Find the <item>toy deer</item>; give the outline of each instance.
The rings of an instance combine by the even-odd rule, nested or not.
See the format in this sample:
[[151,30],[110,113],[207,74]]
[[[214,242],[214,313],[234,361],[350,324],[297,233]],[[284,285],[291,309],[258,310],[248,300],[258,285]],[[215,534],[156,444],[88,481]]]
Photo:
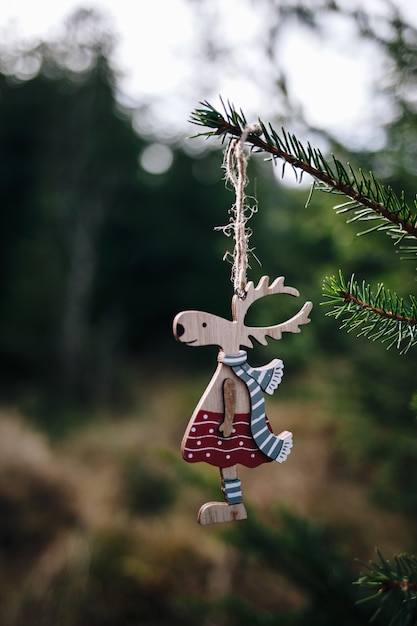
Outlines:
[[272,394],[280,383],[283,372],[283,361],[277,358],[261,368],[251,368],[246,361],[247,354],[240,346],[253,347],[251,337],[263,345],[267,345],[267,337],[280,340],[283,332],[299,333],[300,325],[308,323],[312,303],[306,302],[299,312],[285,322],[269,327],[249,327],[244,324],[246,312],[255,301],[267,295],[280,294],[300,295],[295,288],[284,285],[284,277],[279,277],[270,286],[268,276],[263,276],[255,289],[253,282],[247,283],[244,298],[234,294],[232,301],[232,321],[206,312],[192,310],[179,313],[173,321],[174,336],[178,341],[191,346],[216,345],[220,348],[217,368],[206,390],[192,415],[182,442],[182,455],[187,462],[206,462],[220,468],[222,486],[225,502],[208,502],[201,507],[198,516],[199,524],[205,524],[246,519],[246,511],[243,503],[240,480],[237,475],[237,463],[251,468],[273,460],[282,463],[290,453],[292,446],[292,433],[285,430],[278,435],[274,435],[265,413],[264,393]]

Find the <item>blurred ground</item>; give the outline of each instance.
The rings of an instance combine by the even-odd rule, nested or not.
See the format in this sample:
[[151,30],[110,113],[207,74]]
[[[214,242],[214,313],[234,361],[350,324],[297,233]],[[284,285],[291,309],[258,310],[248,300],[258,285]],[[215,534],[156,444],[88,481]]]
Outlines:
[[[224,525],[201,527],[196,522],[197,509],[206,501],[222,498],[216,468],[202,464],[191,466],[181,460],[179,447],[196,391],[185,381],[170,384],[164,383],[162,392],[148,386],[148,404],[140,415],[134,413],[117,419],[101,417],[62,440],[51,442],[12,411],[3,410],[0,417],[0,532],[2,625],[24,624],[28,610],[38,612],[40,624],[52,624],[61,609],[70,603],[76,613],[66,610],[67,624],[83,624],[88,615],[92,624],[129,623],[122,612],[137,601],[142,608],[145,594],[150,623],[157,623],[153,596],[163,593],[173,602],[192,602],[192,598],[216,599],[232,593],[267,609],[298,610],[307,598],[293,583],[250,561],[222,539]],[[285,465],[270,463],[253,470],[239,468],[245,501],[253,512],[267,519],[271,510],[280,506],[331,527],[334,545],[352,560],[356,557],[368,560],[370,547],[377,546],[384,552],[398,552],[410,528],[401,516],[381,511],[373,504],[366,480],[352,474],[337,455],[341,431],[322,406],[305,402],[270,402],[268,414],[275,430],[292,429],[296,443]],[[114,622],[96,616],[97,606],[106,607],[107,584],[118,609]],[[126,597],[126,580],[136,591]],[[253,576],[259,581],[254,591]],[[62,596],[62,576],[65,592]]]

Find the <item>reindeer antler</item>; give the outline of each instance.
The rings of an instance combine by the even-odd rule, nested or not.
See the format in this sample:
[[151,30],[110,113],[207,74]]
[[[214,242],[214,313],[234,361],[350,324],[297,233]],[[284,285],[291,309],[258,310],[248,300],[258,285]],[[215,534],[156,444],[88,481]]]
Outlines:
[[267,337],[280,340],[283,332],[291,332],[296,333],[300,332],[300,325],[308,323],[310,320],[308,316],[312,308],[312,302],[306,302],[299,312],[285,322],[269,327],[249,327],[244,324],[244,319],[248,309],[255,301],[265,296],[283,293],[289,294],[293,296],[299,296],[298,290],[292,287],[284,285],[285,278],[281,276],[276,279],[269,286],[269,276],[263,276],[256,287],[252,281],[247,284],[246,291],[246,297],[241,299],[238,295],[233,296],[232,305],[233,318],[241,327],[240,340],[240,344],[249,347],[254,347],[249,336],[254,338],[263,345],[267,344]]
[[252,304],[257,300],[265,296],[281,293],[287,293],[294,296],[299,296],[299,293],[297,289],[284,285],[285,278],[282,276],[275,279],[271,285],[269,285],[269,276],[262,276],[256,288],[254,287],[254,283],[251,281],[247,284],[244,297],[234,296],[232,304],[233,319],[242,323],[243,323],[247,311]]

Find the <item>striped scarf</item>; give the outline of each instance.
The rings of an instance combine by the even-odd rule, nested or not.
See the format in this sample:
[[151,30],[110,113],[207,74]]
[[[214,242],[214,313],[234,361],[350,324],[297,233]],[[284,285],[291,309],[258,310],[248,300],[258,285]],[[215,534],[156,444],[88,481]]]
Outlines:
[[272,433],[267,423],[263,393],[272,394],[280,383],[283,373],[283,362],[279,359],[275,359],[267,365],[261,368],[251,368],[247,363],[247,353],[242,350],[236,355],[224,355],[222,361],[225,365],[230,366],[235,375],[245,383],[249,391],[251,408],[251,420],[250,425],[252,435],[259,449],[268,457],[281,463],[286,459],[292,446],[292,434],[284,430],[278,437]]

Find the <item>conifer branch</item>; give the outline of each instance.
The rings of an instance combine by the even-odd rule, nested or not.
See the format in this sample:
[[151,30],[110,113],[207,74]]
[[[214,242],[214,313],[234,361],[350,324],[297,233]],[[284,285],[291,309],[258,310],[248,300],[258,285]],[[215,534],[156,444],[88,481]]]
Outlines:
[[[335,156],[329,163],[320,150],[314,148],[308,143],[306,147],[293,135],[282,129],[280,134],[259,119],[258,124],[263,134],[248,132],[246,142],[253,150],[270,154],[275,163],[280,158],[283,162],[283,170],[287,163],[291,165],[299,180],[304,172],[313,178],[312,192],[316,189],[329,193],[345,196],[348,200],[334,207],[337,213],[350,215],[348,222],[363,221],[374,223],[360,234],[376,231],[387,232],[402,251],[407,251],[405,258],[415,258],[417,254],[417,214],[413,213],[406,200],[404,192],[398,197],[391,186],[385,186],[376,179],[371,171],[367,177],[361,169],[357,174],[350,165],[344,166]],[[339,277],[325,278],[323,289],[327,304],[333,305],[333,310],[327,314],[342,320],[341,328],[346,328],[350,331],[358,330],[358,335],[386,343],[388,348],[396,346],[403,354],[417,343],[417,300],[410,295],[410,305],[380,284],[375,295],[365,283],[359,284],[352,278],[347,283],[340,272]],[[238,112],[232,104],[225,105],[222,100],[224,113],[220,113],[208,102],[201,103],[203,107],[195,110],[191,115],[191,123],[211,129],[196,136],[220,136],[223,142],[226,138],[239,138],[249,128],[243,111]]]
[[406,624],[412,626],[416,624],[417,614],[417,557],[401,554],[394,557],[394,564],[383,557],[379,550],[376,550],[380,562],[369,561],[369,564],[361,563],[367,568],[368,572],[362,573],[356,583],[363,588],[370,590],[370,594],[359,602],[366,602],[375,599],[379,599],[379,606],[371,621],[373,621],[382,614],[389,626],[402,626]]
[[[386,187],[375,178],[371,171],[368,177],[361,169],[356,175],[349,163],[346,168],[336,157],[332,156],[332,163],[328,161],[319,149],[314,148],[308,143],[306,147],[293,135],[282,129],[279,135],[269,123],[268,128],[262,121],[258,120],[264,138],[255,133],[248,133],[246,141],[254,150],[269,153],[274,161],[280,159],[292,166],[297,176],[297,172],[310,174],[314,181],[314,188],[326,192],[346,196],[348,201],[335,207],[337,213],[352,213],[353,217],[348,221],[360,221],[379,220],[376,224],[362,234],[376,230],[387,231],[397,244],[408,238],[417,238],[417,214],[412,212],[403,192],[399,198],[390,186]],[[190,121],[194,124],[212,129],[194,136],[220,136],[223,140],[227,137],[240,137],[248,125],[243,111],[238,112],[231,103],[226,106],[223,101],[224,115],[207,102],[201,103],[204,108],[198,108],[191,113]],[[411,252],[417,253],[414,247]]]
[[334,308],[326,314],[342,320],[341,328],[347,328],[348,332],[357,331],[357,336],[364,336],[372,340],[379,340],[387,345],[387,349],[393,346],[397,347],[402,354],[406,353],[412,346],[417,344],[417,299],[410,295],[410,304],[405,303],[403,298],[385,288],[382,283],[378,285],[376,293],[372,292],[370,286],[364,283],[360,285],[355,281],[353,275],[347,283],[340,271],[338,277],[325,278],[323,285],[323,292],[328,301],[323,304],[331,304]]
[[[313,177],[312,192],[316,189],[329,193],[343,195],[348,200],[334,207],[337,213],[349,216],[348,222],[364,221],[371,222],[370,227],[361,234],[377,231],[385,232],[390,235],[400,250],[405,249],[408,255],[402,258],[415,258],[417,254],[417,244],[408,244],[417,238],[417,216],[415,212],[417,204],[414,200],[412,212],[403,192],[398,196],[390,186],[385,186],[376,179],[371,171],[367,176],[360,170],[356,174],[349,163],[346,168],[334,155],[330,162],[308,143],[306,147],[294,136],[282,129],[280,134],[259,120],[262,136],[253,132],[247,135],[246,142],[253,150],[268,153],[275,162],[279,159],[291,165],[299,180],[304,172]],[[341,327],[372,340],[379,340],[389,348],[395,345],[403,354],[417,344],[417,298],[410,295],[408,303],[380,283],[374,293],[364,281],[360,285],[352,276],[348,282],[339,271],[339,276],[324,279],[323,292],[328,304],[332,305],[332,310],[326,314],[341,320]],[[379,606],[371,621],[382,614],[388,618],[388,626],[417,626],[417,558],[403,554],[395,557],[392,564],[377,551],[379,562],[371,562],[364,566],[369,570],[355,583],[371,592],[362,601],[379,599]],[[239,138],[248,126],[243,111],[238,112],[229,102],[222,114],[207,102],[202,102],[203,108],[197,109],[191,114],[191,123],[211,129],[199,135],[221,137],[223,142],[226,138]]]

